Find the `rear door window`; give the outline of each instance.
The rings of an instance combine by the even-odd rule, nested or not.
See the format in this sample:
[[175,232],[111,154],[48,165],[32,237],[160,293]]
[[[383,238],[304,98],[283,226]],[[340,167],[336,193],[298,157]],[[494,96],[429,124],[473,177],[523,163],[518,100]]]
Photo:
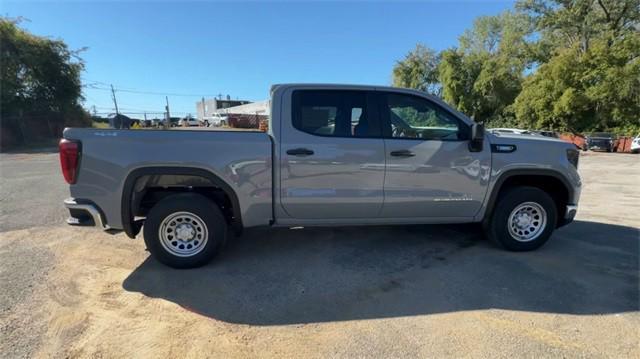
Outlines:
[[293,92],[293,126],[303,132],[319,136],[342,137],[380,137],[380,126],[373,121],[372,111],[368,110],[367,91],[307,90],[298,90]]

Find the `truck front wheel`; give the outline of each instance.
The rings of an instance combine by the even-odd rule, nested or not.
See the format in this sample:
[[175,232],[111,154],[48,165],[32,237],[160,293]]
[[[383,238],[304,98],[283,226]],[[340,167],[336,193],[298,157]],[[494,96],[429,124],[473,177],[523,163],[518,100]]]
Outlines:
[[195,194],[176,194],[163,199],[150,210],[144,224],[144,238],[147,248],[156,259],[164,264],[174,268],[193,268],[201,266],[209,262],[221,248],[226,239],[227,225],[224,217],[217,205],[201,195]]
[[497,244],[511,251],[528,251],[537,249],[547,241],[556,227],[557,211],[554,201],[545,191],[534,187],[521,186],[508,189],[503,193],[499,197],[491,217],[485,227],[487,236]]

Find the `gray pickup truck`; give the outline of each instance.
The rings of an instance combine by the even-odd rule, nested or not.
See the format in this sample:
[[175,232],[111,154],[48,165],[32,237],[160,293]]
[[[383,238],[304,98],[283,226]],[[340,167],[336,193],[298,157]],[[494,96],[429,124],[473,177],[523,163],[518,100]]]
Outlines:
[[271,111],[268,132],[201,130],[114,130],[67,128],[60,144],[61,166],[72,197],[63,202],[70,212],[69,224],[94,226],[111,231],[123,231],[133,239],[143,227],[146,246],[159,261],[176,268],[189,268],[204,265],[221,249],[229,233],[239,234],[243,228],[262,226],[390,225],[436,223],[481,223],[486,236],[508,250],[523,251],[536,249],[548,240],[554,229],[573,220],[581,191],[581,180],[577,171],[579,152],[573,144],[541,136],[485,133],[483,126],[428,94],[408,89],[353,85],[288,84],[273,86],[271,90]]

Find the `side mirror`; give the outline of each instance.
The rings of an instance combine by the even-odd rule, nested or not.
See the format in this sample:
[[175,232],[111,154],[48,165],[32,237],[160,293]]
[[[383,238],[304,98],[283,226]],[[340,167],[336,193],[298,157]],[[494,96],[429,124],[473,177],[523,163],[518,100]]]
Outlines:
[[472,152],[478,152],[482,151],[485,134],[484,124],[480,123],[474,123],[471,128],[471,136],[469,144],[469,150]]

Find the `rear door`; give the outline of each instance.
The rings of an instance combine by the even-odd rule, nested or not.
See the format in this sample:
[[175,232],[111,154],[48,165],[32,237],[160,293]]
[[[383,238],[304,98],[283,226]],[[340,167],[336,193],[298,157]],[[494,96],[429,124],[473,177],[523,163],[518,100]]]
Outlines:
[[385,198],[381,216],[388,218],[429,217],[471,217],[475,215],[483,202],[490,173],[490,150],[487,143],[481,152],[471,152],[469,146],[470,126],[444,107],[424,97],[406,93],[379,92],[380,117],[386,150],[386,174],[384,187]]
[[281,202],[285,212],[292,218],[309,219],[340,219],[377,217],[382,207],[385,163],[384,143],[380,136],[380,126],[373,116],[371,92],[361,90],[295,89],[291,95],[291,120],[284,118],[281,123],[280,174]]

